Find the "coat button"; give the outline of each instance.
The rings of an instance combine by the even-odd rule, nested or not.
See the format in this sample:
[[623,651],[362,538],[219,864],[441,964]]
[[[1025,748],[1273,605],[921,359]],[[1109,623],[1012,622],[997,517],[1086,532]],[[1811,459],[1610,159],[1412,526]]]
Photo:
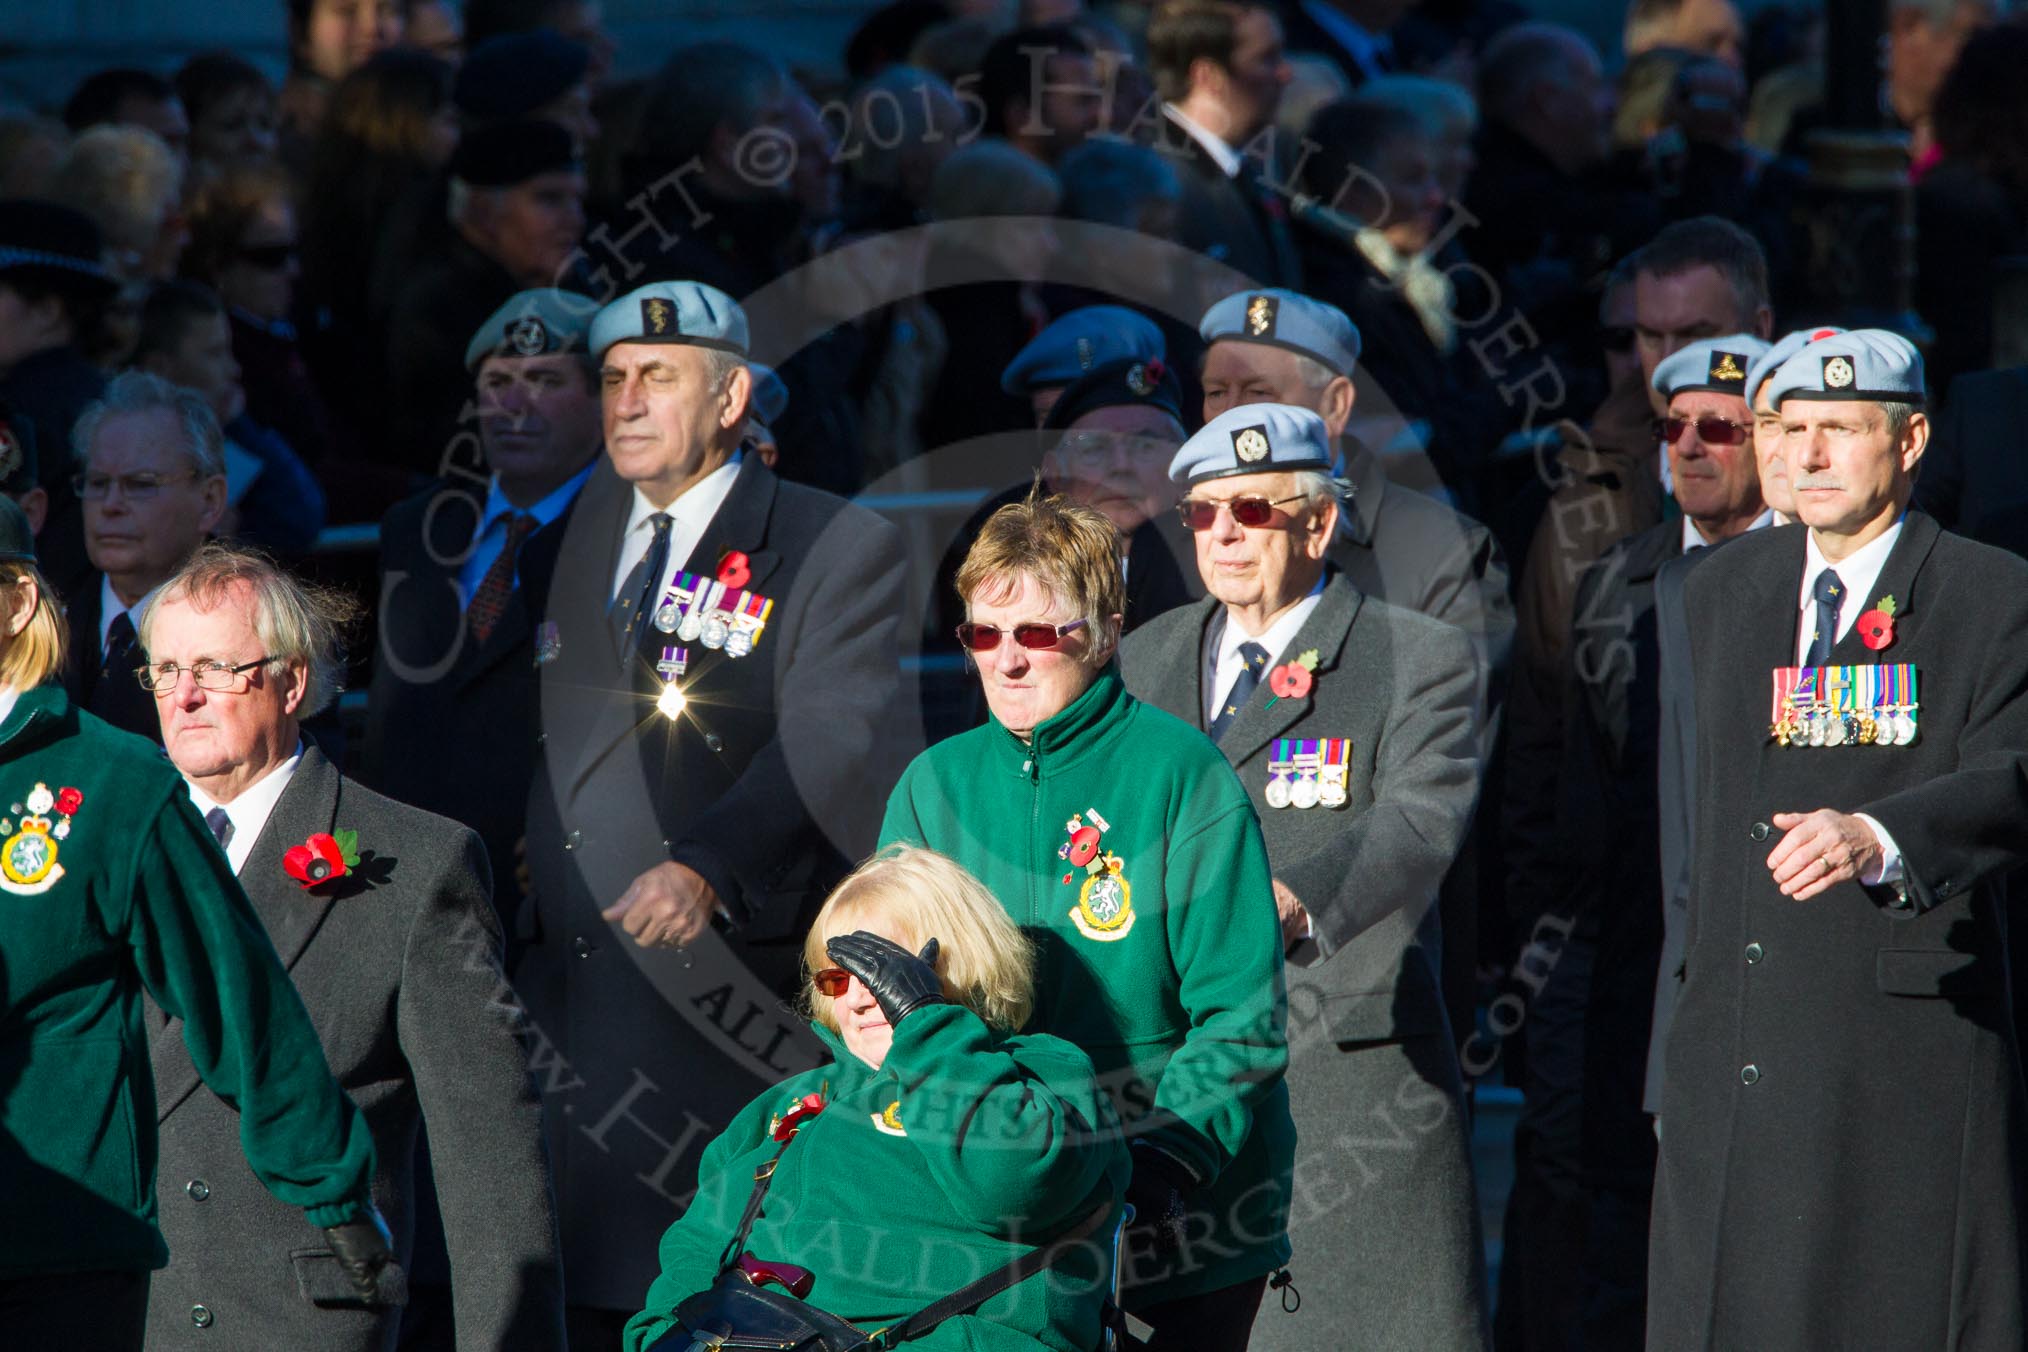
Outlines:
[[1768,839],[1771,833],[1771,826],[1765,822],[1754,822],[1750,828],[1748,834],[1751,839],[1756,842],[1763,842]]
[[199,1304],[191,1307],[191,1318],[194,1325],[199,1328],[207,1328],[213,1323],[214,1317],[211,1311],[205,1305]]
[[573,830],[566,834],[563,841],[563,849],[568,850],[575,850],[581,842],[581,831]]
[[723,748],[723,740],[717,733],[707,733],[704,740],[707,748],[715,752],[720,752]]
[[582,959],[589,956],[593,950],[593,945],[583,936],[575,937],[572,945],[575,955]]
[[1758,963],[1764,955],[1763,946],[1757,942],[1750,942],[1745,949],[1745,960],[1750,964]]
[[186,1192],[191,1199],[198,1202],[207,1200],[210,1194],[208,1186],[202,1179],[193,1179],[186,1186]]
[[1749,1064],[1742,1068],[1740,1075],[1741,1082],[1746,1085],[1752,1085],[1757,1082],[1760,1077],[1760,1073],[1756,1065]]
[[547,736],[546,731],[538,734],[535,738],[535,745],[541,746],[546,744]]

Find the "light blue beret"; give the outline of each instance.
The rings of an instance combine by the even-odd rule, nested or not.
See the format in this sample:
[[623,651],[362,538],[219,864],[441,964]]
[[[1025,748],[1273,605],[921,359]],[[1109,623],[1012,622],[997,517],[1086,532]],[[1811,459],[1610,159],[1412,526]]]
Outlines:
[[1787,399],[1864,401],[1921,404],[1925,402],[1923,360],[1915,346],[1899,335],[1882,329],[1859,329],[1804,345],[1770,376],[1769,398],[1777,407]]
[[692,281],[649,283],[601,308],[590,328],[590,347],[595,358],[601,358],[612,345],[620,342],[687,343],[729,351],[746,356],[749,340],[748,323],[744,311],[729,295],[713,287]]
[[494,312],[478,329],[468,345],[464,360],[468,371],[475,372],[484,359],[493,355],[531,357],[561,352],[586,351],[593,318],[599,311],[598,301],[578,293],[551,288],[537,288],[516,293]]
[[1748,373],[1747,396],[1750,400],[1756,397],[1764,382],[1785,362],[1808,343],[1821,339],[1845,334],[1848,330],[1838,327],[1827,326],[1790,332],[1779,339],[1756,361]]
[[753,381],[752,416],[764,426],[771,427],[785,410],[789,399],[789,390],[773,368],[761,363],[749,363]]
[[1653,388],[1666,399],[1683,392],[1714,392],[1748,399],[1748,370],[1769,349],[1766,342],[1752,335],[1738,333],[1693,342],[1666,357],[1658,364],[1651,382]]
[[1339,375],[1352,376],[1362,348],[1361,336],[1350,318],[1339,308],[1294,291],[1274,288],[1234,293],[1208,308],[1199,326],[1200,336],[1207,345],[1222,340],[1234,340],[1278,346],[1314,359]]
[[1237,406],[1215,417],[1181,446],[1169,466],[1170,480],[1185,485],[1236,475],[1303,470],[1332,471],[1331,439],[1323,419],[1311,410],[1289,405],[1261,403]]
[[1002,373],[1001,386],[1007,394],[1019,396],[1038,388],[1068,385],[1096,366],[1124,358],[1142,361],[1166,358],[1166,344],[1160,329],[1144,315],[1119,305],[1095,305],[1072,310],[1052,321],[1022,348]]

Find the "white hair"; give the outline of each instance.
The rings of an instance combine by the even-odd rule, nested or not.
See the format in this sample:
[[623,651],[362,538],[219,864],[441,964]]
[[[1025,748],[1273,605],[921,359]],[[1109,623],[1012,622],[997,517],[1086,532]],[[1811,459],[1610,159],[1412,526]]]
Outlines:
[[207,401],[195,391],[175,385],[151,373],[131,369],[113,378],[102,397],[86,407],[72,430],[72,446],[78,465],[88,465],[95,437],[108,417],[163,411],[170,414],[181,435],[183,447],[200,479],[221,476],[226,473],[221,430]]

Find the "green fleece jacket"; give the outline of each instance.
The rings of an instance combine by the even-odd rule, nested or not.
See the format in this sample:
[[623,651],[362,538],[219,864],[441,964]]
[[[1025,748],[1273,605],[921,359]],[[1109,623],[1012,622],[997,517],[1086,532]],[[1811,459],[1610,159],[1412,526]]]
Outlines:
[[1138,1243],[1123,1257],[1122,1304],[1132,1309],[1223,1287],[1273,1270],[1288,1260],[1287,1220],[1295,1135],[1282,1078],[1287,1059],[1281,940],[1264,842],[1247,794],[1223,757],[1201,731],[1131,697],[1110,665],[1084,694],[1021,741],[996,721],[938,743],[912,762],[890,800],[881,843],[910,842],[938,850],[971,870],[1039,947],[1037,1003],[1029,1028],[1068,1039],[1090,1055],[1131,1136],[1169,1154],[1197,1183],[1188,1203],[1204,1216],[1181,1253],[1162,1259]]
[[661,1272],[625,1333],[627,1352],[640,1352],[676,1328],[675,1307],[712,1284],[754,1186],[755,1173],[779,1148],[771,1129],[807,1094],[821,1095],[824,1108],[804,1123],[782,1156],[745,1249],[756,1258],[808,1268],[817,1275],[809,1302],[872,1333],[918,1311],[1107,1207],[1109,1219],[1061,1261],[907,1345],[923,1352],[1087,1352],[1099,1344],[1099,1311],[1110,1288],[1111,1248],[1128,1171],[1125,1145],[1106,1112],[1089,1058],[1061,1039],[1039,1036],[1002,1038],[959,1005],[937,1005],[913,1012],[897,1026],[884,1064],[876,1070],[845,1050],[836,1032],[818,1026],[836,1061],[792,1078],[756,1098],[702,1154],[697,1194],[660,1245]]
[[205,1084],[239,1109],[243,1147],[254,1172],[276,1197],[307,1212],[304,1246],[321,1241],[314,1228],[356,1218],[369,1195],[375,1155],[367,1126],[326,1065],[313,1025],[255,913],[176,773],[157,747],[72,707],[60,687],[25,691],[0,727],[0,1193],[8,1223],[0,1229],[0,1275],[161,1268],[168,1253],[155,1223],[156,1111],[141,993],[185,1020],[184,1041]]

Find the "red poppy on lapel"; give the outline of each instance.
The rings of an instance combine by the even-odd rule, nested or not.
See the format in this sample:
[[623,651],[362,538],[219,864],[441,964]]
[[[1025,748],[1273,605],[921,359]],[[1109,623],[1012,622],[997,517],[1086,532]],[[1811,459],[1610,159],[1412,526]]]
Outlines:
[[83,801],[81,792],[73,787],[62,787],[56,794],[54,806],[59,814],[68,816],[76,813]]
[[820,1093],[813,1092],[806,1094],[776,1120],[771,1134],[775,1141],[785,1141],[797,1131],[803,1123],[821,1113],[827,1104]]
[[743,589],[751,579],[750,560],[745,552],[731,549],[721,557],[715,579],[729,589]]
[[1856,627],[1867,649],[1877,651],[1885,649],[1894,642],[1894,617],[1899,609],[1892,595],[1882,597],[1875,608],[1862,614],[1856,622]]
[[307,890],[345,876],[359,863],[356,832],[342,829],[334,833],[317,833],[310,836],[304,844],[292,847],[283,853],[283,869]]

